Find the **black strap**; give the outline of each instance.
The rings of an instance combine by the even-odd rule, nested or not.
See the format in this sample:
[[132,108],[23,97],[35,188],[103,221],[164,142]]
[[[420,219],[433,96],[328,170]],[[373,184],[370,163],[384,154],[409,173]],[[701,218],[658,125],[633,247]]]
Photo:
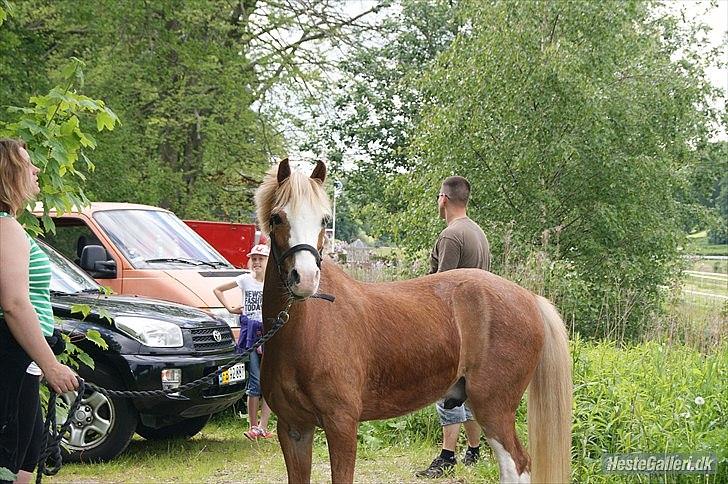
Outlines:
[[[322,259],[321,253],[313,246],[306,244],[298,244],[288,249],[282,254],[280,254],[274,240],[271,237],[271,251],[279,273],[282,283],[287,286],[287,282],[283,278],[282,262],[288,257],[299,251],[307,251],[314,255],[317,266],[321,269]],[[330,302],[334,302],[335,296],[323,293],[317,293],[309,297],[326,300]]]
[[335,300],[335,296],[333,295],[328,294],[324,293],[317,293],[309,297],[314,298],[326,300],[330,302],[334,302]]
[[303,251],[307,251],[314,255],[316,261],[317,267],[321,268],[322,259],[321,255],[318,250],[314,247],[310,245],[306,244],[299,244],[292,247],[287,250],[277,258],[277,262],[279,266],[282,264],[285,259],[296,252]]

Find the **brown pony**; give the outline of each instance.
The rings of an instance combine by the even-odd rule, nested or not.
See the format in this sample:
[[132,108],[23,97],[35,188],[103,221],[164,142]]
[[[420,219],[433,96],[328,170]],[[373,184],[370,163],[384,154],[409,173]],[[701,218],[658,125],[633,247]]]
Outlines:
[[[376,284],[358,282],[347,276],[335,263],[321,260],[325,227],[330,217],[329,200],[322,187],[327,168],[320,161],[310,177],[291,171],[286,159],[267,175],[255,196],[258,219],[264,232],[269,234],[273,256],[268,263],[263,298],[263,313],[266,331],[271,328],[271,322],[293,299],[288,323],[267,343],[261,371],[262,393],[278,417],[278,436],[285,460],[289,482],[310,482],[314,428],[322,426],[329,446],[332,482],[353,482],[359,421],[394,417],[414,411],[444,396],[453,407],[467,400],[497,458],[502,482],[529,482],[531,474],[536,482],[569,482],[570,476],[571,412],[572,402],[571,364],[565,327],[557,311],[549,301],[489,272],[475,269],[454,270],[400,282]],[[520,443],[515,432],[515,411],[529,384],[528,425],[531,459]],[[334,303],[313,297],[318,291],[335,296]]]

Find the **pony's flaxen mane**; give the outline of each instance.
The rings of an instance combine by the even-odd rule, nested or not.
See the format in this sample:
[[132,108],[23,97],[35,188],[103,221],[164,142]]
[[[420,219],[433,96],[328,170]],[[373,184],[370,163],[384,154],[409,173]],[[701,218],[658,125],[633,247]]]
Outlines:
[[269,221],[273,210],[284,206],[290,203],[292,209],[296,210],[301,203],[308,203],[321,206],[325,215],[331,216],[330,201],[321,183],[300,172],[291,172],[290,176],[279,186],[277,179],[278,165],[274,165],[269,171],[255,194],[256,213],[258,222],[262,232],[266,234],[270,233]]

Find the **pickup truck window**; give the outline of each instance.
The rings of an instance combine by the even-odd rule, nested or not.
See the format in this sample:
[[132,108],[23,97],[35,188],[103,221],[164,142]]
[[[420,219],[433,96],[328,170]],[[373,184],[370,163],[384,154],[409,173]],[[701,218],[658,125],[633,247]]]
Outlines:
[[79,264],[82,251],[85,246],[90,245],[103,245],[96,237],[83,220],[71,216],[66,218],[60,218],[55,220],[56,228],[55,234],[49,231],[44,234],[42,238],[50,245],[77,264]]
[[220,268],[232,268],[232,266],[196,233],[174,215],[168,212],[149,210],[124,209],[95,212],[93,217],[131,264],[137,269],[160,268],[167,266],[182,268],[190,268],[197,266]]
[[50,287],[51,291],[67,293],[92,292],[97,292],[101,291],[100,286],[82,270],[56,252],[48,248],[42,241],[38,241],[38,245],[46,254],[49,258],[51,265],[51,282]]

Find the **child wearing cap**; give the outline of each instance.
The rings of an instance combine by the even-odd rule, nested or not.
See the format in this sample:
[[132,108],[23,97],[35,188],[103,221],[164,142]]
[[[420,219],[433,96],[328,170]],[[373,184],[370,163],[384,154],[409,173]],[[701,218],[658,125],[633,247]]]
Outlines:
[[[254,246],[248,255],[249,259],[248,268],[252,271],[236,277],[234,282],[225,283],[214,289],[214,293],[223,305],[232,313],[241,315],[241,329],[238,347],[247,348],[253,345],[262,334],[262,303],[263,285],[269,253],[269,246],[261,244]],[[262,353],[262,346],[250,354],[247,394],[247,404],[250,427],[244,434],[248,439],[269,438],[274,435],[267,429],[271,410],[262,397],[259,379],[260,375],[260,364]],[[239,287],[243,294],[242,306],[230,306],[222,293]],[[258,403],[262,403],[260,421],[258,421]]]

